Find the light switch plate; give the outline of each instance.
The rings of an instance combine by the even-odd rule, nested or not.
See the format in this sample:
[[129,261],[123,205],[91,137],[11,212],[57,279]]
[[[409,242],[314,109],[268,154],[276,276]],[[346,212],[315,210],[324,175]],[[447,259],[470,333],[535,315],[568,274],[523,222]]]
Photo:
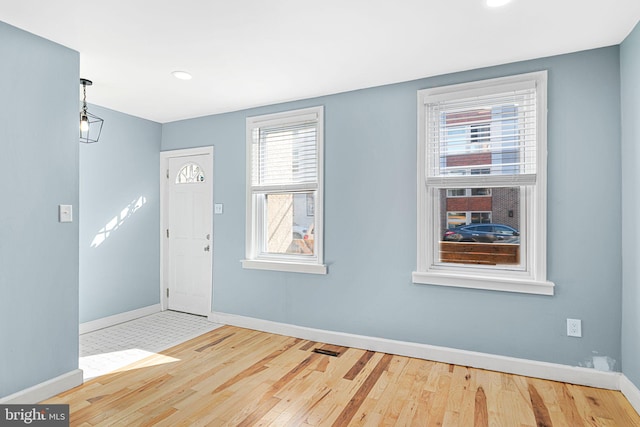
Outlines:
[[215,203],[214,206],[214,214],[223,214],[223,204],[221,203]]
[[73,221],[72,206],[73,205],[59,205],[59,222],[64,223]]

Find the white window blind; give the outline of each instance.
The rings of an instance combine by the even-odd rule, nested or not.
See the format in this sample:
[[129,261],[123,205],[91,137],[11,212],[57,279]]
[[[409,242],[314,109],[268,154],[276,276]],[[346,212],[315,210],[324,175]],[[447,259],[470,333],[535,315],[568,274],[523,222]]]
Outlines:
[[474,183],[478,186],[531,185],[536,182],[536,128],[536,86],[529,83],[516,85],[510,84],[491,94],[479,94],[475,91],[455,92],[444,95],[429,95],[425,97],[427,153],[426,181],[428,185],[451,188]]
[[257,126],[252,129],[253,140],[252,149],[252,188],[254,192],[293,191],[315,190],[318,185],[318,124],[316,119],[306,119],[299,122],[291,123],[280,123]]

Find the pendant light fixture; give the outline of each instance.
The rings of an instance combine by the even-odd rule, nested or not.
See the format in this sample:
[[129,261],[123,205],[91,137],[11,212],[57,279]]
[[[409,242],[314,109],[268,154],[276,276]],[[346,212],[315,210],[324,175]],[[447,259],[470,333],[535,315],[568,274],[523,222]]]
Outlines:
[[82,109],[80,112],[80,142],[87,143],[93,143],[98,142],[101,132],[104,120],[92,114],[87,111],[86,92],[86,86],[91,86],[93,81],[81,78],[80,83],[83,87],[83,104]]

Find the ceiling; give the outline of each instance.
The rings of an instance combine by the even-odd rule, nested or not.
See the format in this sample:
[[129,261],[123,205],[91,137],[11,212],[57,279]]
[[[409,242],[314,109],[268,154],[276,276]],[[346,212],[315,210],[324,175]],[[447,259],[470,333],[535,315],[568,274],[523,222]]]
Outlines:
[[[81,76],[95,82],[87,91],[91,103],[161,123],[364,88],[482,67],[618,44],[623,41],[640,19],[640,0],[515,0],[501,8],[488,8],[482,0],[335,0],[312,1],[298,0],[117,0],[104,1],[40,0],[0,0],[0,20],[78,51],[80,55]],[[175,70],[187,70],[194,79],[182,82],[170,74]]]

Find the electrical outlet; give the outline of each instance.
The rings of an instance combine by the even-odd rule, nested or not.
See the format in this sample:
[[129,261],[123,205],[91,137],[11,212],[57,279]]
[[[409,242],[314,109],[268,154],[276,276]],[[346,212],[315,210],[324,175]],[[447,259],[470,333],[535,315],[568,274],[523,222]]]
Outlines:
[[581,319],[569,319],[568,317],[567,322],[567,336],[574,337],[582,337],[581,323]]

